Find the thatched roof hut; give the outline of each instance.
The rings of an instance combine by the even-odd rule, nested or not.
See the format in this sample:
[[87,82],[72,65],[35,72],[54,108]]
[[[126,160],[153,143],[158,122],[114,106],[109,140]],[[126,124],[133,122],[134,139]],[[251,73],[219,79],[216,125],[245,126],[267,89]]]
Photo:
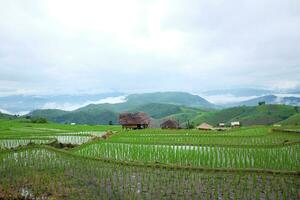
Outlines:
[[123,128],[140,129],[146,128],[148,127],[150,123],[150,119],[146,113],[140,112],[136,112],[138,113],[121,113],[119,116],[119,122],[122,126]]
[[202,130],[213,130],[213,126],[210,125],[206,123],[202,123],[201,125],[197,126],[197,129]]
[[179,126],[178,122],[174,120],[169,119],[160,124],[160,127],[163,129],[178,129],[179,127]]

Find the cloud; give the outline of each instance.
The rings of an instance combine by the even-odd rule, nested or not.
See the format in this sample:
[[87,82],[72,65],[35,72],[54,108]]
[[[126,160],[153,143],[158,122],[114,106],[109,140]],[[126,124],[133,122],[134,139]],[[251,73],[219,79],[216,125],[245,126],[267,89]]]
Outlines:
[[106,103],[113,104],[122,103],[126,101],[126,96],[120,96],[116,97],[109,97],[95,101],[87,101],[83,103],[77,103],[77,104],[65,102],[67,103],[65,103],[49,102],[41,106],[40,109],[59,109],[67,111],[71,111],[86,106],[90,104],[102,104]]
[[220,95],[211,95],[207,96],[203,95],[200,96],[211,102],[218,105],[223,105],[227,104],[240,102],[252,99],[259,97],[260,96],[237,96],[230,94],[224,94]]
[[1,109],[0,107],[0,113],[8,114],[12,115],[12,113],[4,109]]
[[47,94],[88,92],[93,90],[106,91],[138,92],[164,90],[182,90],[192,92],[213,89],[243,87],[278,88],[287,88],[299,85],[300,63],[300,27],[300,2],[295,0],[237,1],[214,0],[210,1],[198,0],[185,1],[181,0],[131,0],[125,1],[115,0],[109,1],[87,0],[63,0],[27,1],[18,0],[14,1],[1,1],[0,6],[0,95],[15,93],[24,93]]
[[0,107],[0,113],[2,113],[12,115],[25,115],[29,113],[31,111],[25,111],[13,112],[15,113],[11,112],[7,111],[8,110],[2,109]]
[[295,89],[300,86],[300,81],[298,80],[280,80],[276,81],[271,81],[270,85],[275,89],[283,90],[294,89]]

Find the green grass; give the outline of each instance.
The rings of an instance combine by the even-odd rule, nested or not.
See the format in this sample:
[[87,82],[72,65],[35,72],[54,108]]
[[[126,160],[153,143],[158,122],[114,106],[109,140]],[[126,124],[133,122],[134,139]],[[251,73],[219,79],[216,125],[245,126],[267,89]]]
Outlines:
[[280,124],[287,125],[300,125],[300,113],[298,113],[281,122]]

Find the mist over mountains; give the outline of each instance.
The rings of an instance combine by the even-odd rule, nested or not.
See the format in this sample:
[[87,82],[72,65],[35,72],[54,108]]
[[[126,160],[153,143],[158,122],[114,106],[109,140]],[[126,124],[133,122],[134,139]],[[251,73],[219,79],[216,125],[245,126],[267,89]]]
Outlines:
[[15,95],[0,97],[0,109],[4,112],[11,114],[25,114],[36,109],[59,109],[68,111],[73,110],[94,103],[118,103],[124,101],[124,97],[122,93],[113,93],[93,94],[71,95]]
[[258,104],[258,102],[263,101],[268,104],[300,105],[300,92],[294,91],[283,91],[285,92],[260,89],[251,89],[246,88],[242,89],[236,89],[214,90],[202,92],[193,95],[188,93],[180,92],[156,92],[152,93],[128,94],[117,92],[99,94],[65,95],[15,95],[0,97],[0,113],[17,114],[23,115],[37,109],[57,109],[67,111],[73,111],[91,104],[117,104],[127,102],[126,106],[131,105],[143,105],[149,103],[161,103],[183,105],[189,107],[213,108],[218,109],[245,105],[248,106],[254,106]]
[[[146,112],[152,119],[152,126],[157,127],[160,123],[166,119],[175,119],[183,126],[189,121],[198,124],[204,122],[208,122],[216,126],[220,122],[229,122],[232,120],[238,120],[248,125],[255,124],[270,124],[283,121],[297,123],[300,115],[298,114],[300,102],[299,94],[280,94],[263,95],[266,93],[271,93],[271,91],[263,90],[250,90],[237,90],[230,92],[230,90],[218,91],[212,91],[204,93],[205,99],[198,95],[185,92],[160,92],[133,94],[112,93],[93,95],[74,95],[46,96],[16,96],[0,97],[1,113],[20,113],[25,110],[27,115],[33,117],[42,117],[54,122],[61,123],[96,124],[118,124],[118,115],[123,112]],[[225,103],[216,104],[206,100],[216,98],[216,96],[225,99]],[[257,106],[259,102],[263,102],[267,105],[261,106]],[[290,116],[294,118],[289,120]]]

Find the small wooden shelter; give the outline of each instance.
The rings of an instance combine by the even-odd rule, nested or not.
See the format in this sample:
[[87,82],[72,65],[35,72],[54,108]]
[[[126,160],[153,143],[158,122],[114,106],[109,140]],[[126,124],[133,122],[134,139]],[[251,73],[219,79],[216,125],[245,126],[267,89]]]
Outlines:
[[150,119],[146,113],[140,112],[136,112],[138,113],[121,113],[119,116],[119,122],[122,126],[123,128],[130,129],[141,129],[148,128],[150,123]]
[[197,125],[197,129],[202,130],[213,130],[213,126],[210,125],[206,123],[204,123],[200,124],[198,127]]
[[160,127],[163,129],[178,129],[179,127],[178,121],[169,119],[160,124]]

